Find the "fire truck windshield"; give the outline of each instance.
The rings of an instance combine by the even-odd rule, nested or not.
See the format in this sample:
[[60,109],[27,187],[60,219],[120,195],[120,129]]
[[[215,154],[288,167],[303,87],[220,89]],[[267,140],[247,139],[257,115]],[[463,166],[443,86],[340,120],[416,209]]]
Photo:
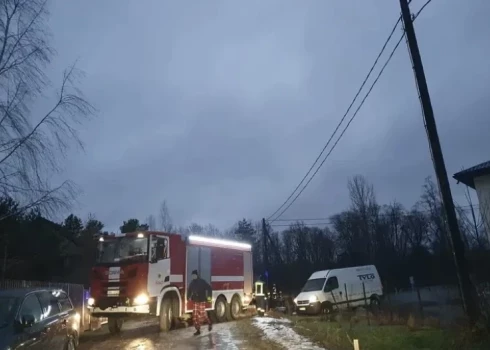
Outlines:
[[97,262],[102,264],[107,263],[116,263],[123,260],[147,260],[148,256],[148,238],[124,237],[111,239],[99,243]]

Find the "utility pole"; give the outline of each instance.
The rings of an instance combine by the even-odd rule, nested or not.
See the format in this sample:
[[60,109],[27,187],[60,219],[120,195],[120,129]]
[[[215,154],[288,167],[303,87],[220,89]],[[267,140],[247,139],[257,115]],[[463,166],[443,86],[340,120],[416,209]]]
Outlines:
[[469,275],[469,269],[465,254],[465,250],[459,227],[444,160],[438,134],[423,66],[410,12],[408,0],[400,0],[401,11],[407,40],[420,99],[423,111],[427,135],[432,156],[433,164],[437,178],[440,191],[445,212],[447,226],[450,232],[449,238],[458,278],[460,291],[464,308],[469,320],[470,324],[473,325],[477,322],[479,311],[476,300],[476,294]]
[[266,279],[266,284],[268,287],[268,269],[269,265],[268,246],[268,234],[266,222],[265,218],[263,218],[262,221],[263,244],[263,254],[264,272]]

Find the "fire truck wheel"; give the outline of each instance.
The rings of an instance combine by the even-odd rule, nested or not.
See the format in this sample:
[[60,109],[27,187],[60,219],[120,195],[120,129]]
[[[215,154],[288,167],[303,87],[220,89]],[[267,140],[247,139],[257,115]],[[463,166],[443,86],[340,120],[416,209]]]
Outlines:
[[225,322],[231,319],[230,315],[229,317],[230,311],[230,307],[225,298],[221,296],[216,300],[215,305],[215,312],[218,322]]
[[232,299],[230,305],[230,314],[231,320],[235,320],[239,318],[241,312],[242,306],[241,308],[241,303],[239,298],[236,294]]
[[122,327],[123,321],[121,318],[113,317],[109,317],[108,320],[108,328],[110,333],[112,334],[116,334],[120,333]]
[[171,298],[165,297],[161,304],[159,320],[159,327],[161,332],[166,332],[170,331],[173,327],[174,323],[174,312],[173,301]]
[[215,324],[219,322],[217,318],[215,310],[210,310],[212,311],[208,311],[208,316],[213,324]]

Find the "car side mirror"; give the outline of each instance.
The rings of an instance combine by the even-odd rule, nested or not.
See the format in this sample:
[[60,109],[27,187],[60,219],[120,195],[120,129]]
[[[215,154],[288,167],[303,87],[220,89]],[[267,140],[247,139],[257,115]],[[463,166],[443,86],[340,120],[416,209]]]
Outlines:
[[33,326],[35,322],[35,317],[32,315],[22,315],[22,316],[20,321],[15,321],[14,326],[15,330],[17,333],[21,333],[24,329],[29,328]]
[[20,321],[16,320],[15,320],[13,324],[14,328],[14,332],[17,334],[19,334],[23,332],[24,328],[24,327]]
[[35,317],[33,315],[27,314],[22,316],[22,325],[24,328],[28,328],[34,325],[35,321]]

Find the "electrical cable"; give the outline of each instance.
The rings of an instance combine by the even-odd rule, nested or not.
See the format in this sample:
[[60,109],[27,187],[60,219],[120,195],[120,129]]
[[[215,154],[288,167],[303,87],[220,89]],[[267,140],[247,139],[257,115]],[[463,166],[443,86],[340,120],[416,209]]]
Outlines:
[[387,45],[391,39],[401,21],[401,15],[397,21],[379,53],[369,71],[357,92],[337,126],[327,142],[320,153],[303,178],[293,191],[281,206],[272,214],[266,219],[267,221],[271,218],[284,207],[287,203],[293,196],[303,183],[316,165],[328,146],[329,146],[333,138],[350,111],[368,80],[377,64],[385,49]]
[[[274,221],[280,222],[284,222],[313,221],[328,221],[331,219],[327,217],[322,217],[320,218],[304,218],[284,219],[278,219]],[[479,205],[475,204],[472,205],[460,206],[459,205],[456,207],[464,211],[469,210],[473,207],[473,209],[479,210]],[[416,210],[419,212],[424,213],[428,213],[432,211],[430,210]],[[391,216],[387,213],[385,214],[377,214],[382,217],[385,216]],[[401,216],[405,215],[410,214],[406,212]]]
[[[268,220],[272,217],[287,203],[304,181],[311,171],[333,138],[349,111],[376,65],[381,55],[389,42],[395,31],[401,21],[401,16],[400,16],[376,60],[369,73],[345,114],[339,123],[325,146],[305,176],[288,198],[274,213],[267,218],[267,222],[271,223],[279,219],[292,205],[302,193],[316,175],[336,146],[357,114],[381,76],[405,36],[405,31],[402,35],[393,49],[385,63],[381,69],[373,83],[361,102],[360,104],[336,141],[316,170],[301,190],[281,213],[273,220]],[[414,21],[424,9],[432,0],[428,0],[414,16]]]
[[[302,218],[304,219],[298,218],[300,219],[282,219],[276,220],[282,222],[290,222],[288,223],[280,223],[269,225],[272,227],[289,227],[299,223],[300,225],[307,226],[333,225],[332,224],[331,218]],[[473,210],[479,210],[479,205],[469,205],[465,206],[458,207],[461,211],[466,212]],[[381,213],[376,217],[383,218],[388,218],[392,215],[389,213]],[[403,212],[399,217],[409,217],[414,215],[409,212]],[[432,210],[418,210],[419,213],[430,213]],[[303,221],[321,221],[319,222],[305,222]]]
[[292,205],[302,193],[316,175],[335,148],[340,140],[343,136],[353,120],[357,115],[357,114],[372,91],[374,87],[378,81],[387,65],[391,60],[395,52],[399,46],[405,35],[403,34],[395,46],[390,55],[377,76],[370,88],[366,94],[358,107],[342,131],[342,132],[332,147],[311,177],[310,178],[300,191],[289,204],[286,208],[284,208],[278,216],[274,220],[268,221],[271,223],[275,221],[283,215]]

